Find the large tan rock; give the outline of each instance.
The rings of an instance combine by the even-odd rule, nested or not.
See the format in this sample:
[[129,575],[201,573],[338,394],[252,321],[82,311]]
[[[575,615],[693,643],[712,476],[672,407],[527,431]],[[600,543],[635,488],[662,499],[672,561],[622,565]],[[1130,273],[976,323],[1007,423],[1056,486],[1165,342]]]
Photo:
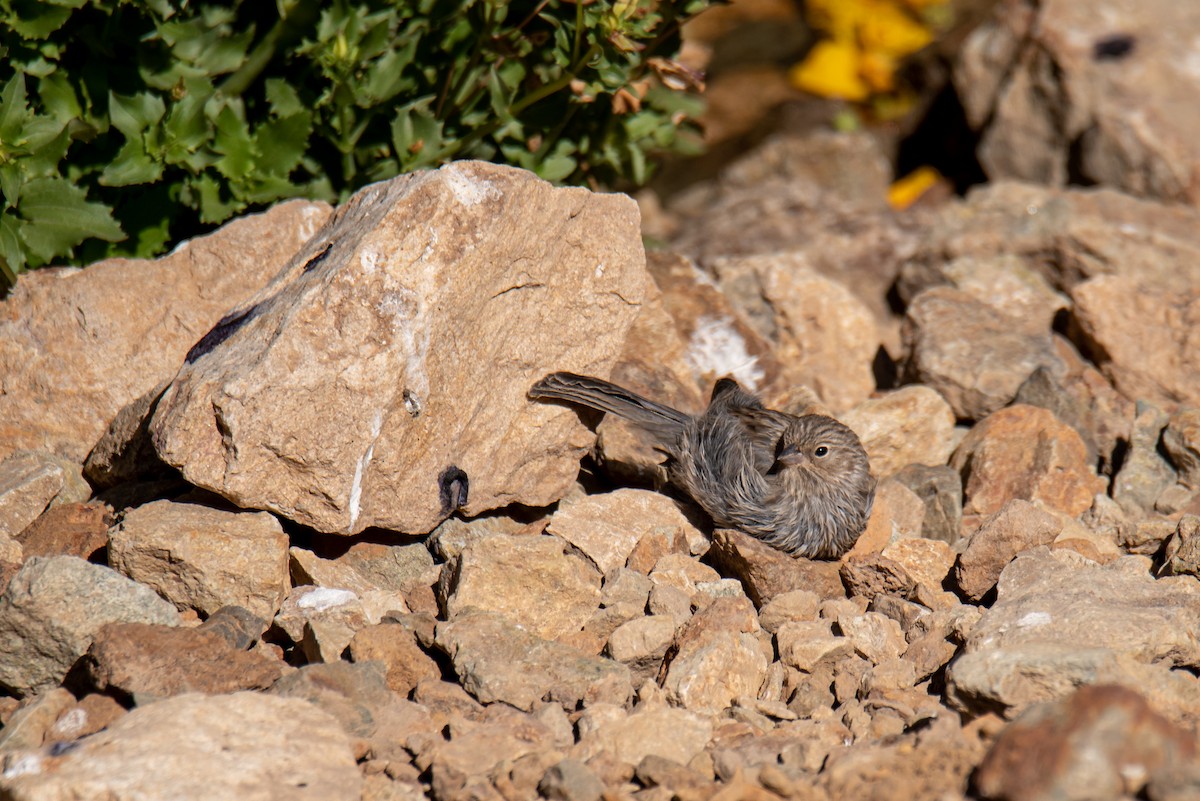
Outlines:
[[1016,319],[964,291],[947,287],[934,287],[921,292],[908,307],[903,336],[908,350],[907,374],[910,379],[936,389],[949,404],[958,418],[978,420],[1011,402],[1026,379],[1038,368],[1045,367],[1060,375],[1066,368],[1055,353],[1048,331],[1032,334],[1025,331]]
[[664,534],[670,541],[677,537],[696,544],[696,551],[704,548],[704,537],[681,511],[677,503],[667,496],[645,490],[622,488],[606,494],[583,496],[568,504],[564,503],[550,520],[546,531],[568,542],[589,558],[603,575],[625,565],[638,543],[648,537]]
[[1075,304],[1075,316],[1083,338],[1097,356],[1101,369],[1120,392],[1130,399],[1151,401],[1173,412],[1180,404],[1200,406],[1200,282],[1183,291],[1149,284],[1137,276],[1099,276],[1073,287],[1071,294]]
[[601,575],[589,561],[566,551],[568,544],[558,538],[546,536],[494,536],[472,543],[447,564],[438,587],[443,606],[451,616],[472,607],[503,614],[515,624],[544,639],[555,640],[579,631],[599,606]]
[[[1200,14],[1195,6],[1162,0],[1101,0],[1083,5],[1066,0],[1044,0],[1035,4],[1013,1],[996,4],[992,18],[972,32],[959,52],[953,76],[969,122],[980,129],[979,159],[989,175],[1058,184],[1085,182],[1116,187],[1127,193],[1196,205],[1200,198],[1200,183],[1196,180],[1200,149],[1194,135],[1200,116],[1191,101],[1200,83],[1192,63],[1195,36],[1200,27]],[[1151,30],[1142,26],[1146,20],[1154,21]]]
[[922,385],[909,385],[864,401],[838,418],[856,432],[867,452],[872,473],[880,478],[890,476],[910,464],[937,466],[947,463],[955,444],[955,415],[951,407],[937,391]]
[[192,239],[158,260],[109,259],[84,269],[46,269],[23,274],[9,297],[0,304],[0,374],[5,378],[0,400],[0,459],[17,449],[45,449],[81,463],[119,410],[175,374],[189,348],[228,311],[263,286],[325,221],[332,210],[327,204],[292,200],[262,214],[243,217],[204,237]]
[[350,742],[333,717],[304,700],[241,691],[230,695],[183,695],[138,708],[52,762],[39,753],[21,755],[23,768],[0,779],[0,794],[23,801],[63,801],[76,798],[101,798],[125,801],[142,798],[202,798],[220,801],[236,799],[349,801],[360,799],[361,781]]
[[[1062,799],[1066,801],[1127,797],[1135,786],[1166,780],[1172,769],[1196,772],[1196,742],[1194,734],[1173,724],[1159,713],[1135,690],[1117,685],[1084,686],[1065,698],[1033,707],[1001,732],[975,774],[975,783],[984,797],[1014,799]],[[1148,797],[1184,797],[1168,793],[1158,794],[1152,789]]]
[[636,204],[625,196],[555,188],[525,171],[477,162],[460,162],[370,186],[356,194],[273,282],[202,339],[160,402],[151,427],[158,453],[191,481],[246,507],[266,508],[324,532],[354,534],[373,526],[414,533],[428,533],[456,507],[471,515],[510,504],[546,505],[563,496],[578,472],[577,460],[590,439],[573,409],[528,401],[528,387],[552,368],[607,375],[646,292],[645,269]]
[[1087,459],[1086,447],[1077,432],[1045,409],[1019,404],[996,411],[971,429],[954,455],[950,464],[964,476],[964,514],[992,514],[1013,498],[1040,503],[1074,517],[1089,508],[1095,495],[1105,489],[1105,480],[1095,474]]
[[119,525],[110,531],[108,543],[109,564],[120,573],[151,588],[181,609],[193,608],[207,617],[224,606],[237,605],[266,620],[273,619],[290,587],[288,575],[288,539],[277,520],[266,512],[241,512],[163,500],[128,510]]
[[961,708],[988,708],[1013,717],[1031,704],[1062,697],[1080,685],[1111,681],[1140,690],[1175,719],[1200,720],[1200,684],[1192,673],[1200,661],[1200,590],[1192,576],[1153,579],[1143,557],[1125,557],[1102,566],[1069,550],[1050,550],[1044,547],[1021,552],[1004,568],[997,586],[997,601],[970,630],[964,649],[947,671],[949,702]]
[[0,600],[0,687],[22,696],[50,688],[60,683],[75,663],[87,650],[99,629],[106,623],[137,622],[177,626],[181,620],[174,607],[147,587],[136,583],[103,566],[92,564],[74,556],[30,558],[13,577]]
[[762,337],[776,344],[776,355],[783,364],[787,382],[810,386],[823,402],[839,412],[865,400],[874,389],[873,359],[883,343],[878,324],[870,309],[844,285],[817,272],[801,253],[787,252],[716,260],[713,266],[722,289]]

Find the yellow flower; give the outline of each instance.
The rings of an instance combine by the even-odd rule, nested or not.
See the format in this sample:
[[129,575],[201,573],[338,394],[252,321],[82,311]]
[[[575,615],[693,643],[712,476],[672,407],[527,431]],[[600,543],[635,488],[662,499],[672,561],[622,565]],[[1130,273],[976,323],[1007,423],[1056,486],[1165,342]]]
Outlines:
[[863,101],[869,96],[870,88],[858,72],[860,52],[853,44],[832,40],[826,40],[816,44],[803,62],[794,66],[789,73],[790,84],[801,90],[823,97],[839,98],[850,101]]

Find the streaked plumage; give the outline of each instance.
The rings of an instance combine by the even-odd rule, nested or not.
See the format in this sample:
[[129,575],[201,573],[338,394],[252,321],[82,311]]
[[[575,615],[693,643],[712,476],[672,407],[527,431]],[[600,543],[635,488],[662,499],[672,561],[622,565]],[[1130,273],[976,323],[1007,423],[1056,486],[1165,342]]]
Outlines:
[[876,481],[870,474],[867,456],[855,433],[837,420],[821,415],[795,416],[765,408],[759,400],[731,379],[718,380],[705,413],[695,417],[647,399],[607,381],[559,371],[541,380],[529,390],[532,398],[564,400],[620,416],[649,431],[671,458],[668,468],[670,479],[701,505],[719,527],[737,528],[791,555],[813,558],[836,558],[847,552],[864,529],[872,507]]

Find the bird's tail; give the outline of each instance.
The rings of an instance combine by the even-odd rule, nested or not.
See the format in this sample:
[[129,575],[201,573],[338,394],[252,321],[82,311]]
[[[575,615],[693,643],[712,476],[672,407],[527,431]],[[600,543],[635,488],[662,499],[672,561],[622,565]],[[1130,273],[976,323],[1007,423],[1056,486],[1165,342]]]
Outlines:
[[595,378],[566,372],[556,372],[547,376],[533,385],[529,392],[530,397],[537,399],[554,399],[567,401],[605,412],[614,414],[659,435],[665,441],[670,441],[681,431],[691,418],[683,412],[650,400],[610,382]]

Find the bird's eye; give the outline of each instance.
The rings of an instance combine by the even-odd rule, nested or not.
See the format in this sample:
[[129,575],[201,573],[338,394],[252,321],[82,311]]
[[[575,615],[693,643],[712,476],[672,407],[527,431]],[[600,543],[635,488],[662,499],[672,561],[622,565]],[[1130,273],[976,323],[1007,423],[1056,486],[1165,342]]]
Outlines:
[[815,457],[823,457],[827,455],[829,451],[828,447],[823,445],[817,447],[814,452]]

